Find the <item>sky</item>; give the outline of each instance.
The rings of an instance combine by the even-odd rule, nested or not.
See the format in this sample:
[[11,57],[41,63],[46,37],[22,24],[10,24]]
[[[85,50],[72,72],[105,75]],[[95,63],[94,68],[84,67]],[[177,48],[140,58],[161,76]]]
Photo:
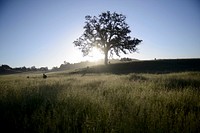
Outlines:
[[133,58],[142,60],[163,59],[196,58],[200,58],[200,4],[199,0],[0,0],[0,64],[6,64],[12,67],[27,67],[36,66],[37,68],[42,67],[47,67],[51,68],[55,66],[60,66],[64,61],[72,63],[88,60],[92,60],[92,58],[103,58],[103,55],[95,53],[88,57],[83,57],[81,52],[78,48],[74,46],[73,42],[82,35],[86,15],[96,16],[107,11],[121,13],[126,16],[126,22],[130,27],[132,37],[134,37],[144,40],[138,47],[138,52],[126,55],[121,54],[121,58],[126,57]]

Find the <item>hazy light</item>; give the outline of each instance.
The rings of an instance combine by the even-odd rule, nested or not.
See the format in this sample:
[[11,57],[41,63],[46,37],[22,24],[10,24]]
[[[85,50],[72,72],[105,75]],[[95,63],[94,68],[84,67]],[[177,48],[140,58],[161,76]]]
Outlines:
[[94,47],[88,57],[88,60],[94,62],[98,61],[104,58],[104,56],[100,50],[95,47]]

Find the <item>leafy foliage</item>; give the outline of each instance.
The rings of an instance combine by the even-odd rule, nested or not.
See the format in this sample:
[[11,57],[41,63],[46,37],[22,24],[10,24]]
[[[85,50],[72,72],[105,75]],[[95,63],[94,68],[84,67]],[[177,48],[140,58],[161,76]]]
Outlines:
[[89,15],[85,17],[86,21],[86,25],[84,27],[84,32],[82,36],[80,37],[75,41],[74,42],[75,46],[79,47],[83,53],[84,56],[88,55],[92,50],[94,46],[95,47],[101,50],[105,55],[105,64],[107,64],[108,55],[108,51],[110,51],[111,56],[115,53],[118,57],[121,51],[122,52],[127,55],[127,52],[134,52],[137,50],[136,46],[143,41],[136,38],[132,38],[128,35],[131,31],[128,25],[125,21],[126,17],[124,15],[116,13],[117,12],[111,13],[108,11],[99,15],[98,17],[94,16],[89,16]]

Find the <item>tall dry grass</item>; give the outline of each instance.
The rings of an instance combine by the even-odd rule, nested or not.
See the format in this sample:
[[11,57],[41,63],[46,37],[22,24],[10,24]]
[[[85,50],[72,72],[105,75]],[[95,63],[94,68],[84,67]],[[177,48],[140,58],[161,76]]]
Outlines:
[[42,79],[41,75],[32,74],[28,80],[24,74],[5,76],[0,76],[0,128],[1,132],[37,132],[41,133],[48,132],[117,132],[200,132],[200,73],[196,72],[187,72],[185,73],[161,74],[160,75],[152,74],[131,74],[125,75],[103,74],[86,74],[85,76],[77,75],[68,75],[64,73],[58,73],[49,74],[47,79]]

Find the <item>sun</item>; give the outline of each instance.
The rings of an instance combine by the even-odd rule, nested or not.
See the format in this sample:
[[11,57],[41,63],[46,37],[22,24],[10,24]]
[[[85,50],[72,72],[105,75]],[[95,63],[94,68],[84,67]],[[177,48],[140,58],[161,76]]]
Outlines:
[[90,53],[89,57],[89,61],[95,62],[100,60],[103,59],[104,56],[100,50],[95,47],[93,47],[92,51]]

